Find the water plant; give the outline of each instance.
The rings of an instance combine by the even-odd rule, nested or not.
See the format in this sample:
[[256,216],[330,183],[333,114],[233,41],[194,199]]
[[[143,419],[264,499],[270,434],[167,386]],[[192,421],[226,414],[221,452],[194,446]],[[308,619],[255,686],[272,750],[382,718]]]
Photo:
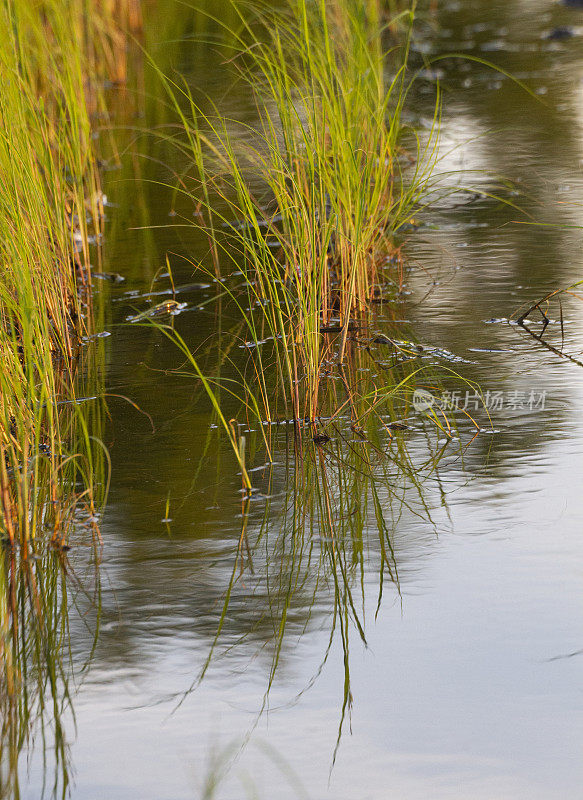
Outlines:
[[89,244],[99,238],[103,211],[90,114],[101,105],[100,83],[107,72],[107,53],[112,54],[116,41],[110,4],[44,0],[36,5],[18,0],[5,0],[0,9],[0,116],[3,122],[0,143],[0,353],[3,368],[0,374],[0,526],[11,546],[28,544],[45,527],[51,528],[53,541],[62,543],[61,526],[81,495],[91,511],[95,446],[83,415],[76,410],[74,379],[83,337],[93,331]]
[[[435,127],[423,147],[415,135],[416,154],[403,153],[404,110],[411,83],[407,67],[415,3],[400,16],[409,24],[404,41],[390,41],[381,1],[335,0],[331,3],[290,0],[277,8],[265,3],[234,3],[238,16],[236,68],[239,75],[255,96],[260,123],[257,129],[238,124],[219,113],[206,113],[184,86],[161,75],[176,104],[187,139],[176,144],[192,162],[194,174],[181,180],[177,192],[192,198],[200,225],[208,238],[214,275],[237,306],[253,343],[253,383],[268,420],[274,416],[275,406],[260,345],[271,340],[279,379],[276,395],[289,415],[313,425],[321,412],[320,388],[323,364],[330,359],[341,365],[345,362],[350,331],[367,319],[371,301],[380,296],[391,271],[391,257],[398,248],[395,238],[428,188],[435,156],[440,97],[436,101]],[[243,287],[233,285],[232,272],[243,276]],[[339,337],[333,343],[323,335],[336,328]]]

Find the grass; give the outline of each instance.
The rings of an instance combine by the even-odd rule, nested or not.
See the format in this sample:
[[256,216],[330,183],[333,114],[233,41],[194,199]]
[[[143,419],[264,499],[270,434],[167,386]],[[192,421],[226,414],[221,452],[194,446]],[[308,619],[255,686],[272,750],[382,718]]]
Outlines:
[[[403,122],[407,98],[414,84],[407,67],[415,4],[397,18],[388,18],[384,2],[286,0],[275,10],[267,4],[233,3],[239,26],[229,31],[236,44],[230,58],[239,79],[255,96],[260,125],[251,127],[228,118],[216,107],[209,113],[180,82],[160,73],[180,116],[182,132],[163,134],[192,165],[191,175],[181,175],[176,187],[177,206],[190,199],[209,246],[208,263],[192,265],[217,281],[221,307],[241,322],[224,349],[219,331],[209,346],[219,361],[207,372],[208,345],[194,353],[178,331],[158,325],[178,346],[185,361],[181,373],[195,378],[211,401],[216,420],[227,434],[242,478],[241,531],[215,639],[199,679],[205,675],[221,643],[230,649],[229,616],[241,585],[246,610],[254,605],[244,581],[248,569],[260,607],[253,624],[270,632],[271,667],[265,698],[266,703],[293,623],[295,606],[321,609],[326,596],[332,609],[330,641],[321,668],[339,637],[345,671],[338,743],[351,707],[350,650],[354,635],[366,645],[365,588],[373,568],[378,571],[378,612],[387,583],[399,590],[399,558],[393,532],[404,514],[431,522],[424,481],[432,480],[443,501],[437,466],[448,445],[432,445],[429,431],[445,434],[447,444],[457,450],[455,422],[435,410],[413,423],[420,431],[407,433],[413,391],[420,381],[440,384],[433,369],[423,367],[415,344],[376,336],[373,301],[383,298],[386,313],[402,280],[398,235],[431,192],[439,123],[439,94],[436,98],[434,126],[424,146]],[[277,445],[277,420],[294,421],[282,509],[267,468],[264,480],[250,474],[247,455],[261,442],[269,460]],[[235,343],[246,348],[247,364],[227,355]],[[408,442],[414,435],[425,463],[414,463]],[[257,430],[248,441],[236,423],[235,416]],[[267,499],[258,513],[251,476]],[[404,39],[392,40],[390,30],[398,24],[406,30]],[[297,435],[307,421],[313,442]],[[417,143],[413,153],[404,151],[404,138]]]
[[62,721],[68,702],[66,659],[68,630],[68,569],[65,552],[71,530],[84,522],[91,538],[96,531],[95,511],[105,499],[107,459],[99,440],[104,412],[102,399],[80,401],[84,397],[102,395],[100,368],[101,346],[83,347],[82,337],[93,332],[94,312],[90,291],[89,240],[100,233],[102,208],[90,116],[101,96],[94,64],[96,52],[87,47],[91,33],[85,16],[92,4],[46,0],[41,3],[8,0],[0,7],[0,114],[3,123],[0,138],[0,390],[0,528],[3,535],[0,568],[0,796],[20,797],[21,752],[33,741],[42,740],[42,759],[55,762],[52,796],[65,796],[69,782],[69,760]]
[[[208,238],[213,264],[208,266],[239,309],[254,348],[252,378],[255,400],[267,419],[273,418],[277,403],[284,406],[286,415],[314,426],[322,410],[320,389],[324,363],[331,358],[338,366],[345,363],[350,330],[368,317],[371,301],[386,282],[396,237],[428,190],[435,158],[440,98],[436,101],[435,127],[424,147],[418,141],[415,156],[403,152],[403,114],[411,83],[407,67],[415,4],[399,18],[408,24],[406,37],[397,43],[391,40],[381,0],[308,3],[304,0],[289,0],[276,9],[265,3],[234,3],[239,28],[229,30],[238,47],[232,60],[238,76],[255,96],[260,124],[253,130],[216,113],[204,112],[182,85],[161,75],[176,104],[187,139],[178,145],[194,167],[189,179],[183,177],[177,191],[190,197],[196,208],[198,221]],[[260,344],[268,340],[274,343],[273,357],[279,377],[275,402]],[[235,290],[229,276],[234,271],[243,273],[244,291]],[[324,337],[323,330],[333,327],[340,333],[335,343]]]
[[[92,331],[90,260],[90,237],[99,237],[102,215],[101,198],[90,114],[101,107],[101,83],[119,46],[119,34],[111,17],[113,6],[106,2],[47,0],[34,4],[21,0],[7,0],[0,10],[0,114],[4,122],[0,139],[0,308],[0,355],[3,366],[0,376],[0,524],[10,545],[27,547],[40,531],[50,527],[54,543],[63,543],[63,522],[81,496],[91,510],[95,448],[83,414],[75,405],[62,406],[75,399],[74,379],[82,337]],[[130,0],[122,5],[128,14],[135,4]]]
[[2,120],[0,139],[0,383],[0,609],[0,796],[20,797],[21,757],[30,743],[40,741],[44,764],[54,762],[52,796],[66,796],[69,779],[69,760],[63,722],[68,705],[67,671],[68,601],[67,580],[72,579],[65,555],[71,531],[82,526],[92,539],[96,533],[96,512],[106,497],[107,456],[99,441],[104,415],[101,381],[102,344],[83,347],[83,338],[93,332],[96,312],[91,297],[90,241],[100,235],[102,210],[91,114],[101,106],[100,83],[107,73],[104,45],[112,25],[92,2],[6,0],[0,7],[0,116]]
[[112,15],[126,15],[126,24],[137,8],[135,0],[115,4],[93,0],[40,0],[8,0],[0,5],[0,176],[0,512],[0,754],[0,796],[19,798],[23,754],[31,743],[42,741],[39,749],[44,766],[54,763],[51,796],[66,797],[70,779],[64,719],[69,708],[67,673],[69,588],[73,576],[65,554],[73,529],[95,542],[98,509],[106,499],[108,462],[100,437],[104,418],[102,342],[85,346],[101,310],[93,304],[91,293],[90,242],[99,238],[103,212],[91,116],[102,108],[102,83],[105,78],[121,79],[110,70],[126,42]]

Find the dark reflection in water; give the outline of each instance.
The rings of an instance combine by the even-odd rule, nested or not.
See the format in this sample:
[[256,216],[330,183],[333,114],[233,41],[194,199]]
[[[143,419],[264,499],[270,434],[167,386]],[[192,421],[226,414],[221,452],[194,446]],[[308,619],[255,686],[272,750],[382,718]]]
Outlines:
[[[505,405],[491,413],[495,435],[480,434],[462,456],[455,441],[443,450],[440,436],[409,408],[409,430],[381,431],[365,446],[341,420],[330,444],[296,443],[290,429],[273,427],[273,465],[252,473],[257,494],[242,502],[237,468],[195,383],[170,372],[182,364],[175,347],[156,331],[121,323],[150,304],[147,292],[167,290],[166,253],[188,309],[173,322],[191,346],[205,348],[206,369],[213,370],[220,345],[236,332],[237,320],[225,312],[219,338],[212,288],[191,265],[207,257],[207,244],[186,224],[193,211],[160,185],[181,166],[171,148],[134,130],[119,134],[129,156],[108,175],[109,218],[104,269],[121,274],[126,282],[99,285],[106,309],[107,387],[111,394],[128,395],[154,422],[118,396],[109,398],[112,480],[109,506],[102,522],[101,629],[95,648],[92,616],[69,615],[72,673],[79,675],[92,651],[92,661],[74,696],[77,729],[66,723],[76,798],[188,798],[214,795],[221,798],[274,797],[519,798],[577,797],[581,786],[580,656],[561,657],[581,650],[581,422],[583,372],[507,321],[519,308],[582,275],[581,231],[566,226],[582,223],[583,13],[548,0],[451,0],[421,20],[414,50],[428,87],[413,98],[412,121],[423,126],[432,117],[435,76],[444,90],[441,157],[442,184],[452,191],[409,237],[408,291],[397,307],[403,336],[463,357],[446,388],[466,393],[462,378],[478,382],[485,392],[545,392],[545,410]],[[162,2],[148,16],[147,44],[164,67],[182,70],[202,103],[207,93],[240,121],[254,122],[254,105],[230,80],[225,61],[230,43],[202,45],[204,17]],[[121,126],[167,124],[153,72],[144,67],[145,103],[117,89],[111,99]],[[568,295],[563,302],[563,330],[550,325],[547,335],[575,357],[583,350],[580,303]],[[475,61],[430,59],[453,51],[492,61],[528,85],[536,100],[506,76]],[[245,432],[250,468],[264,465],[260,431]],[[25,796],[38,799],[45,772],[34,757]],[[69,752],[60,744],[46,766],[50,786],[56,763],[68,766]],[[475,434],[462,414],[460,436],[465,443]],[[395,334],[381,308],[374,325]],[[503,193],[517,208],[485,195]],[[342,719],[344,734],[330,772]],[[553,227],[528,227],[529,220],[553,223]],[[145,181],[129,180],[137,167]],[[572,36],[552,35],[563,26]]]

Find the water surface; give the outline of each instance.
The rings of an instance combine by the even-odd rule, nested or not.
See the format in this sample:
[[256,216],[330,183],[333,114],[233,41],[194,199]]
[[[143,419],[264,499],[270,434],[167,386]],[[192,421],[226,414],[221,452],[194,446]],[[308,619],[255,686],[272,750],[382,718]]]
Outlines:
[[[241,527],[240,479],[233,456],[217,436],[208,407],[193,381],[167,372],[182,363],[173,345],[155,330],[121,323],[145,307],[152,280],[169,255],[176,285],[208,282],[182,258],[205,259],[206,243],[179,216],[189,214],[156,182],[168,179],[168,169],[147,156],[176,158],[158,142],[128,133],[124,167],[107,173],[108,216],[104,269],[124,275],[125,282],[100,288],[106,307],[106,383],[109,393],[128,397],[151,416],[154,425],[121,397],[110,397],[108,434],[113,469],[110,497],[101,528],[103,538],[100,631],[93,657],[82,674],[95,628],[71,615],[76,733],[70,728],[75,800],[183,800],[202,796],[206,776],[224,774],[217,798],[416,798],[529,800],[582,796],[583,699],[580,676],[583,644],[582,581],[583,371],[506,321],[519,307],[583,275],[582,233],[576,226],[583,223],[583,12],[545,0],[447,0],[418,27],[413,57],[426,73],[409,111],[412,123],[428,127],[433,113],[434,82],[438,77],[444,91],[440,163],[443,184],[493,193],[512,180],[521,192],[509,195],[529,216],[482,194],[458,191],[422,218],[425,225],[408,235],[408,289],[397,315],[407,336],[463,357],[455,370],[487,391],[504,393],[504,407],[491,412],[495,434],[480,434],[463,458],[448,454],[418,490],[409,480],[395,501],[393,478],[379,484],[381,506],[397,508],[393,539],[396,580],[386,580],[377,617],[380,550],[369,507],[363,515],[363,572],[356,552],[353,585],[363,599],[366,647],[352,618],[334,617],[336,592],[325,566],[307,571],[287,611],[287,625],[274,671],[274,643],[294,559],[282,523],[292,481],[291,441],[284,428],[275,432],[274,467],[256,474],[261,496],[250,505],[248,531],[253,542],[268,519],[269,532],[254,552],[254,568],[236,582],[225,625],[204,679],[197,683],[214,640],[236,557]],[[148,16],[147,43],[156,57],[185,73],[193,91],[220,101],[234,119],[253,122],[254,106],[242,91],[230,90],[222,53],[192,40],[201,19],[168,3]],[[187,289],[179,298],[191,307],[174,321],[191,346],[210,344],[206,363],[212,368],[217,319],[210,303],[213,287]],[[581,302],[567,296],[563,306],[564,331],[551,324],[548,339],[576,358],[583,350]],[[155,125],[166,120],[153,98],[143,104],[114,89],[111,100],[121,126]],[[494,62],[526,84],[536,97],[484,64],[457,58],[428,64],[433,55],[464,53]],[[412,460],[424,461],[427,445],[419,428],[403,434]],[[350,654],[351,707],[333,764],[345,694],[347,648]],[[39,798],[42,770],[34,760],[25,797]],[[527,407],[530,392],[545,396],[544,409]],[[264,464],[257,435],[246,434],[258,450],[253,466]],[[146,90],[159,93],[154,76],[146,69]],[[551,33],[566,25],[574,35],[560,39]],[[137,163],[145,182],[129,180]],[[226,332],[237,323],[226,314],[221,324]],[[548,228],[519,224],[530,220],[552,224]],[[168,289],[162,276],[154,288]]]

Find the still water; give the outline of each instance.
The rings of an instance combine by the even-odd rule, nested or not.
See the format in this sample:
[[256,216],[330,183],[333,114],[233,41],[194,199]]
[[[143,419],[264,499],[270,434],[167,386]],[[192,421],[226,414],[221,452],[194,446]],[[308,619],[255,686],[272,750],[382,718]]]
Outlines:
[[[407,113],[417,128],[430,128],[436,79],[445,93],[439,164],[442,185],[453,189],[408,237],[407,285],[396,309],[403,336],[460,356],[448,388],[464,397],[469,379],[504,401],[490,411],[495,434],[480,433],[464,455],[447,454],[417,487],[395,469],[377,484],[380,505],[393,508],[391,576],[386,575],[379,603],[381,550],[370,507],[362,508],[369,488],[348,487],[360,545],[347,554],[355,611],[335,586],[323,541],[297,555],[286,533],[293,482],[292,441],[283,429],[275,431],[274,466],[260,471],[246,526],[253,549],[240,566],[237,553],[242,521],[241,484],[232,452],[218,439],[207,404],[193,380],[168,373],[182,363],[173,345],[154,329],[124,324],[127,317],[148,307],[147,291],[169,289],[163,275],[168,252],[176,286],[190,285],[176,298],[189,304],[174,324],[191,346],[200,346],[210,372],[224,343],[218,336],[212,285],[183,258],[204,259],[207,246],[184,221],[193,214],[159,184],[184,167],[161,143],[139,131],[168,121],[156,98],[156,78],[145,68],[146,102],[115,88],[110,98],[119,128],[123,167],[107,172],[108,219],[103,269],[123,275],[124,282],[99,284],[105,327],[111,335],[97,344],[103,347],[110,419],[105,437],[112,459],[111,491],[102,524],[101,610],[70,611],[74,727],[68,725],[74,800],[160,800],[265,798],[543,800],[583,797],[583,574],[583,368],[547,349],[508,319],[519,308],[583,276],[583,11],[546,0],[440,0],[437,11],[419,20],[412,56],[424,75]],[[146,45],[164,69],[179,68],[202,103],[206,94],[239,121],[254,122],[253,101],[227,82],[223,53],[193,40],[200,33],[200,15],[168,3],[146,7]],[[577,359],[583,350],[583,305],[569,295],[549,311],[548,342]],[[427,443],[413,416],[401,439],[413,463],[427,460]],[[456,58],[430,63],[434,55],[464,53],[492,62],[525,83],[535,96],[483,63]],[[24,797],[39,798],[44,769],[33,754]],[[513,181],[520,191],[509,195],[523,213],[488,196]],[[252,467],[265,465],[258,437],[249,432]],[[215,643],[226,591],[236,577],[221,634]],[[221,320],[227,334],[237,318]]]

